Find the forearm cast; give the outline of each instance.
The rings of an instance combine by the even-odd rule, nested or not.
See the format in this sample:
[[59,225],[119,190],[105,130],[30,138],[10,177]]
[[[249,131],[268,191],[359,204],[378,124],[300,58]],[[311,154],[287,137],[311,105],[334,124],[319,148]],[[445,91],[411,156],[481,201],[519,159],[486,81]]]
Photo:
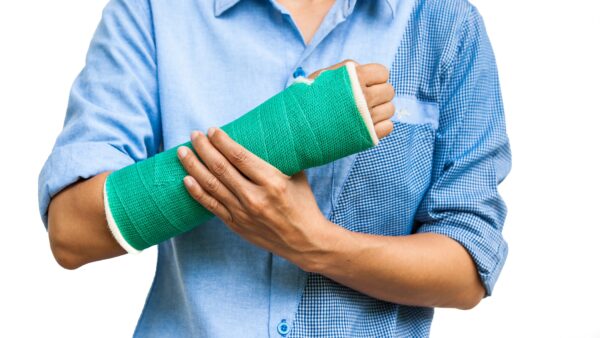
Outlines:
[[[378,141],[353,63],[349,63],[343,67],[321,73],[314,82],[298,82],[241,117],[222,127],[231,138],[259,157],[268,162],[285,174],[292,175],[304,169],[324,164],[374,146]],[[182,183],[187,173],[178,160],[175,147],[158,155],[113,173],[107,179],[105,189],[105,204],[109,227],[117,240],[129,253],[138,251],[190,230],[214,216],[190,196]]]

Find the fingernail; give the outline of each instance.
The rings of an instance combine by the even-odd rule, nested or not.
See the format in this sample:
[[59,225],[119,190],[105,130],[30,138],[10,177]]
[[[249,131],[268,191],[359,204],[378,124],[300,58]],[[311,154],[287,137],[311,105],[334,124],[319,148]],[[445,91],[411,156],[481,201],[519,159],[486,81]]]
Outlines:
[[216,130],[216,128],[214,127],[212,127],[208,129],[207,133],[209,137],[212,137],[214,134]]
[[184,179],[184,183],[186,187],[191,188],[193,185],[193,180],[190,176],[186,176]]
[[188,152],[186,148],[184,147],[179,147],[177,153],[178,151],[178,156],[181,158],[185,158],[187,156]]

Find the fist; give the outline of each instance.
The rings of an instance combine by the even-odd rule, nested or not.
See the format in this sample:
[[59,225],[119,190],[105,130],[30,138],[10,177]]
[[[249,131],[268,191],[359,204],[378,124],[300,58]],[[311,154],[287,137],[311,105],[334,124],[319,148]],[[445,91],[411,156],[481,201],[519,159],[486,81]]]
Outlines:
[[395,95],[395,91],[391,84],[387,82],[389,78],[389,70],[384,66],[380,64],[367,64],[361,65],[351,60],[346,60],[329,67],[318,70],[309,75],[309,78],[314,79],[324,70],[335,69],[344,66],[347,62],[351,61],[355,63],[358,77],[364,95],[374,124],[376,134],[380,139],[390,134],[394,128],[391,119],[395,112],[395,108],[392,102]]

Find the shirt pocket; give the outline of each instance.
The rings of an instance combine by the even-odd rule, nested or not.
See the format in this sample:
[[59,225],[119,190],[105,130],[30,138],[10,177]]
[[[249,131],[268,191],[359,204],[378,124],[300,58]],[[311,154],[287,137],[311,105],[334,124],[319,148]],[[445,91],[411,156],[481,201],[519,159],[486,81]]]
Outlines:
[[396,112],[391,120],[395,122],[413,125],[429,125],[433,131],[436,131],[439,125],[439,108],[437,103],[431,102],[420,101],[413,97],[409,96],[395,96],[393,103],[396,109]]
[[420,101],[414,97],[396,96],[393,102],[397,110],[392,120],[395,126],[391,134],[381,140],[378,146],[357,154],[353,160],[345,159],[338,160],[334,164],[336,176],[334,180],[339,180],[332,190],[333,209],[330,218],[333,222],[353,231],[392,236],[409,234],[413,231],[414,216],[421,201],[430,184],[436,131],[439,125],[439,109],[436,103]]

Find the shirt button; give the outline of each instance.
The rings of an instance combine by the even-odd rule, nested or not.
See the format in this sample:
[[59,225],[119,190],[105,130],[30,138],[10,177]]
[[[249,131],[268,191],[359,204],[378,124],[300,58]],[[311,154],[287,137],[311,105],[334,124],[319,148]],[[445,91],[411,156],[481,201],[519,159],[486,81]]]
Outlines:
[[306,75],[302,67],[298,67],[293,73],[293,77],[296,78],[302,76],[302,77],[306,77]]
[[284,336],[288,334],[290,330],[290,328],[285,319],[284,318],[277,326],[277,330],[280,335]]

